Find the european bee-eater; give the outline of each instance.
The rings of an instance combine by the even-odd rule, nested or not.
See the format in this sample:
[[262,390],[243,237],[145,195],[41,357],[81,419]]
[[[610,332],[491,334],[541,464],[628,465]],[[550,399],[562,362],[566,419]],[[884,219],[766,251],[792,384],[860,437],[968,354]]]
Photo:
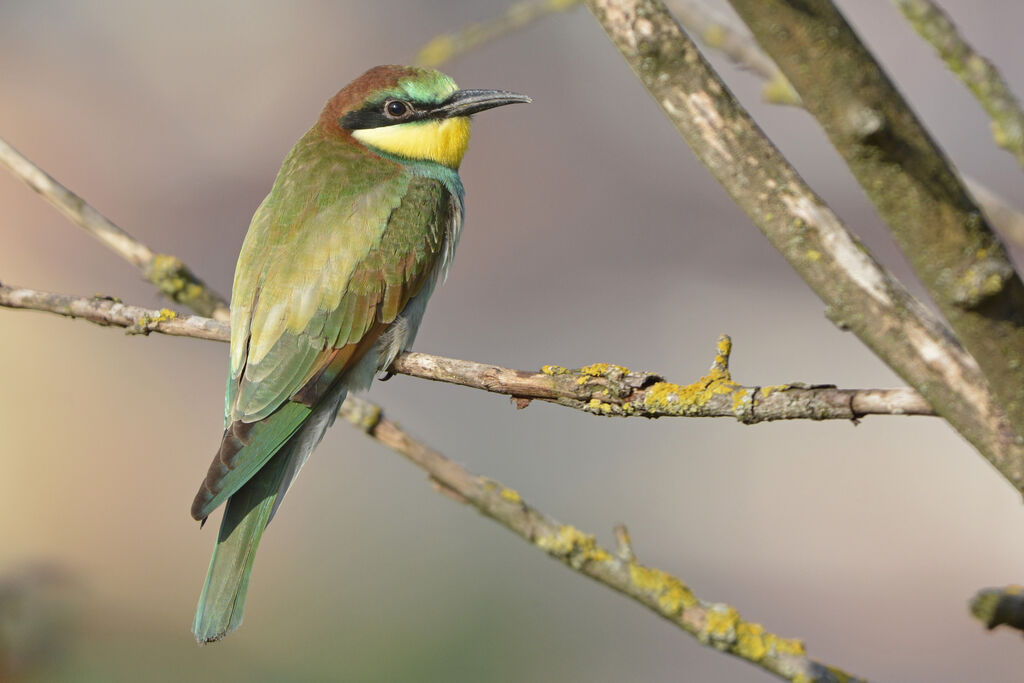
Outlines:
[[261,536],[297,474],[330,425],[348,392],[362,390],[412,343],[431,293],[450,267],[463,222],[464,191],[457,171],[469,142],[471,114],[530,98],[501,90],[459,90],[450,77],[429,69],[378,65],[331,97],[316,123],[289,152],[269,193],[255,213],[239,255],[232,288],[230,362],[225,401],[225,431],[218,451],[192,505],[191,516],[202,521],[223,502],[227,504],[192,629],[198,642],[217,641],[241,623],[253,559]]

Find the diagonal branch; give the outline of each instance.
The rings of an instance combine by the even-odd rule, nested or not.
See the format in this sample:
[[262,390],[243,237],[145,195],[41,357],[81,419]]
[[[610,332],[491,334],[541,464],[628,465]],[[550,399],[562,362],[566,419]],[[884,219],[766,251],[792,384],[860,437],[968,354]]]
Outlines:
[[801,96],[805,108],[816,118],[890,229],[894,238],[967,351],[975,358],[1016,435],[1024,438],[1024,284],[1006,255],[1005,249],[965,189],[946,156],[939,149],[874,58],[830,0],[730,0],[737,11]]
[[483,22],[472,23],[455,32],[438,35],[420,49],[413,61],[420,66],[436,68],[462,54],[507,33],[523,28],[550,14],[566,12],[579,4],[580,0],[521,0],[510,5],[502,15]]
[[618,553],[602,547],[594,538],[570,525],[562,525],[524,502],[519,493],[494,481],[477,476],[411,437],[392,422],[382,417],[379,409],[351,396],[342,407],[341,414],[376,439],[427,472],[442,493],[474,507],[571,569],[631,598],[682,629],[701,643],[747,661],[785,680],[834,683],[859,680],[842,671],[809,658],[801,640],[786,639],[767,631],[759,624],[744,620],[735,608],[727,604],[707,602],[697,597],[683,581],[661,570],[645,566],[636,561],[624,529],[617,530],[620,547]]
[[[601,416],[638,417],[731,417],[748,424],[786,419],[855,420],[867,415],[934,415],[930,405],[912,389],[842,390],[830,385],[808,386],[800,383],[768,386],[743,386],[732,380],[728,365],[732,341],[725,336],[719,339],[717,356],[708,374],[689,385],[674,384],[651,372],[632,372],[621,366],[601,362],[573,370],[549,365],[537,373],[420,353],[404,353],[393,363],[391,371],[409,376],[461,385],[513,397],[521,409],[534,399],[550,402]],[[228,324],[199,316],[179,315],[167,309],[153,310],[125,304],[115,298],[83,298],[0,285],[0,307],[43,311],[127,329],[130,334],[159,333],[228,342]]]
[[928,400],[930,404],[984,455],[1018,490],[1024,490],[1024,444],[1017,444],[1002,408],[989,389],[974,359],[964,351],[940,320],[912,296],[889,272],[880,266],[764,135],[661,3],[654,0],[587,0],[588,6],[630,66],[701,161],[764,234],[826,304],[826,313],[840,328],[850,330]]
[[145,278],[157,286],[159,290],[171,299],[188,307],[203,315],[226,321],[229,317],[228,306],[223,298],[211,290],[194,275],[179,258],[169,255],[156,253],[116,225],[75,193],[62,185],[0,138],[0,163],[53,205],[72,222],[84,229],[108,248],[140,270]]
[[949,17],[931,0],[894,0],[913,28],[934,47],[948,67],[974,95],[991,119],[991,130],[996,143],[1014,156],[1020,165],[1024,167],[1024,112],[1007,84],[993,64],[975,51],[960,35]]

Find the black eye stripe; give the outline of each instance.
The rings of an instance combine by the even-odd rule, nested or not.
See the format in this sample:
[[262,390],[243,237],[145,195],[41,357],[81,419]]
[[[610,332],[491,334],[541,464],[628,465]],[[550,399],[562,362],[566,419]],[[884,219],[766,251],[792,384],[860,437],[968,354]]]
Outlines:
[[[430,118],[430,105],[423,104],[417,105],[407,100],[390,99],[384,100],[378,100],[365,104],[361,109],[349,112],[338,120],[339,125],[345,130],[355,130],[382,127]],[[404,112],[392,112],[388,111],[389,106],[398,104],[404,108]]]

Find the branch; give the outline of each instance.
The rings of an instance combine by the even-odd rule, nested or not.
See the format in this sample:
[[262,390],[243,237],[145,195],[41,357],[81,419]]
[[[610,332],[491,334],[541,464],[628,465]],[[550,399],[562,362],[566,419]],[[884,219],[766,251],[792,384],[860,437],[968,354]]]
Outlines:
[[802,106],[799,96],[771,58],[761,50],[743,26],[738,26],[729,18],[715,11],[703,0],[669,0],[668,4],[681,26],[709,47],[720,51],[737,64],[752,71],[765,81],[762,91],[763,100],[775,104],[797,106]]
[[799,93],[807,110],[817,119],[891,231],[898,244],[967,351],[974,357],[1003,409],[1015,434],[1024,437],[1024,286],[1000,242],[958,178],[946,156],[936,146],[889,79],[830,0],[804,0],[797,6],[789,0],[731,0],[732,4]]
[[1001,407],[992,395],[974,359],[963,350],[940,320],[909,294],[889,272],[880,266],[764,135],[660,2],[653,0],[588,0],[587,4],[617,48],[701,161],[826,305],[826,314],[842,329],[850,329],[980,451],[1019,490],[1024,490],[1024,444],[1017,444]]
[[[747,424],[788,419],[855,420],[867,415],[935,415],[932,409],[918,393],[910,389],[841,390],[831,385],[792,384],[765,386],[743,386],[733,381],[728,366],[732,341],[725,335],[719,339],[716,358],[709,372],[694,383],[683,385],[670,383],[652,372],[633,372],[621,366],[599,362],[574,370],[548,365],[538,373],[420,353],[404,353],[395,360],[390,370],[398,374],[469,387],[513,397],[521,409],[534,400],[546,401],[601,416],[636,417],[732,417]],[[42,311],[85,320],[101,325],[125,328],[131,334],[157,333],[226,342],[231,337],[228,323],[193,315],[180,315],[168,309],[155,310],[125,304],[116,298],[104,297],[84,298],[0,285],[1,307]]]
[[0,163],[58,209],[64,215],[89,233],[112,251],[133,265],[165,295],[203,315],[226,321],[230,317],[226,301],[202,283],[177,257],[156,253],[120,228],[77,195],[62,185],[0,138]]
[[[683,28],[696,35],[710,48],[718,50],[765,81],[762,94],[765,101],[776,104],[803,105],[786,78],[767,54],[760,48],[744,26],[735,24],[729,17],[716,13],[702,0],[670,0],[669,4]],[[985,186],[970,178],[964,178],[965,182],[977,203],[982,207],[988,220],[1003,238],[1024,250],[1024,214],[1012,206]]]
[[989,631],[1001,625],[1006,625],[1024,631],[1024,587],[1013,585],[1003,588],[993,588],[979,591],[970,602],[970,610],[973,616],[980,621]]
[[991,118],[991,129],[995,142],[1014,156],[1020,165],[1024,168],[1024,112],[1003,78],[993,64],[979,54],[965,42],[948,16],[932,0],[894,0],[913,28],[938,51],[939,55],[949,68],[973,94]]
[[615,553],[598,544],[593,536],[559,523],[524,502],[519,493],[494,481],[477,476],[411,437],[392,422],[382,417],[379,410],[355,397],[349,397],[342,406],[341,414],[376,439],[427,472],[442,493],[474,507],[571,569],[633,599],[696,638],[701,643],[745,660],[786,680],[835,682],[860,680],[808,657],[802,641],[783,638],[767,631],[759,624],[744,620],[735,608],[727,604],[707,602],[698,598],[683,581],[663,571],[639,564],[634,557],[625,530],[618,532],[619,552]]
[[436,68],[458,56],[484,43],[495,39],[505,34],[525,27],[549,15],[568,11],[579,4],[579,0],[525,0],[511,4],[501,16],[486,21],[470,24],[456,32],[438,35],[420,49],[415,58],[415,63],[421,66]]

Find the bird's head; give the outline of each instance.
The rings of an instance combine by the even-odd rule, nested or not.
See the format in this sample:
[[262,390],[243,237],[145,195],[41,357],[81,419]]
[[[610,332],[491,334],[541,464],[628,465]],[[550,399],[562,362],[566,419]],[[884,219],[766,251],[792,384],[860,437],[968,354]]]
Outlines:
[[402,66],[379,66],[371,69],[344,88],[327,103],[320,117],[320,125],[332,132],[348,135],[366,147],[402,159],[435,162],[456,170],[467,148],[470,134],[470,115],[484,110],[508,104],[531,101],[526,95],[499,90],[459,90],[451,78],[435,70]]

